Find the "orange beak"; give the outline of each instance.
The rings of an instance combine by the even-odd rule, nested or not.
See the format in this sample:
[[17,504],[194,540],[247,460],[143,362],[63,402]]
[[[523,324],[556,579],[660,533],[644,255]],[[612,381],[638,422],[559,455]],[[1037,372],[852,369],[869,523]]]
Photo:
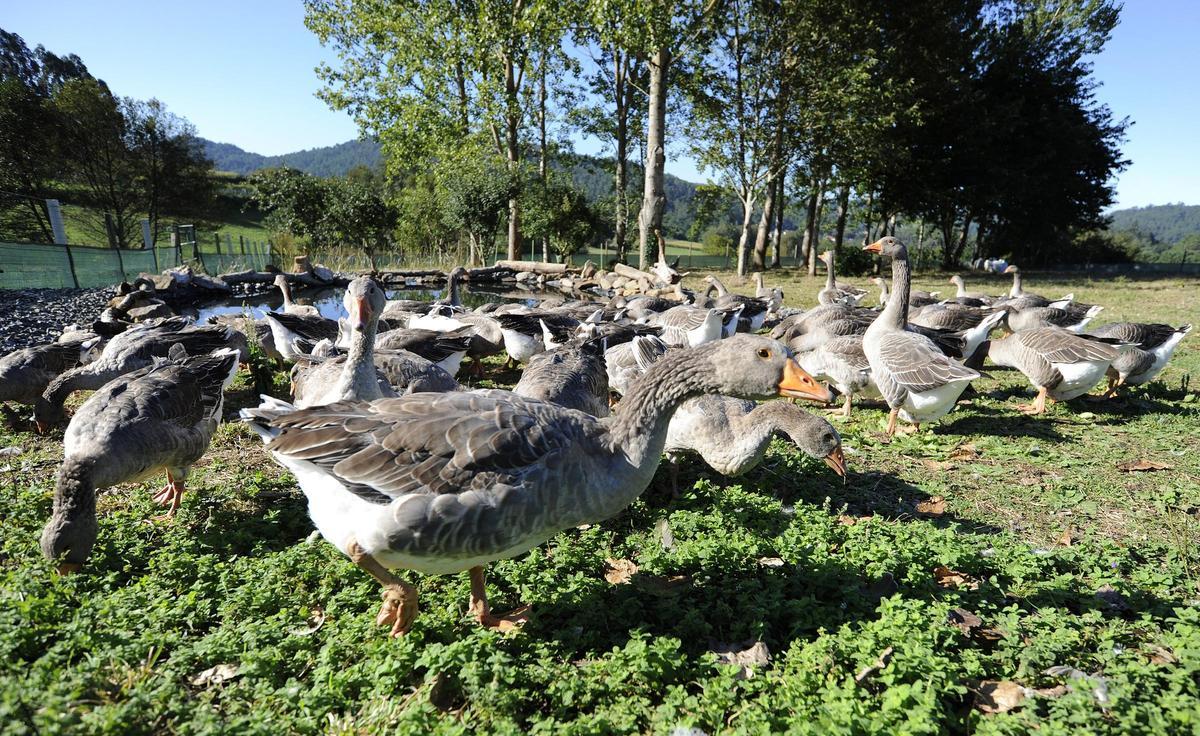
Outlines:
[[360,297],[353,301],[354,310],[351,316],[353,325],[360,329],[366,329],[370,308],[366,298]]
[[863,247],[863,250],[869,252],[877,254],[881,253],[882,247],[882,241],[877,241],[875,242]]
[[845,457],[841,447],[839,446],[824,458],[824,462],[840,476],[844,479],[846,478],[847,468]]
[[802,369],[794,359],[788,359],[785,365],[783,378],[778,386],[779,394],[784,397],[795,398],[804,398],[827,404],[832,401],[833,397],[829,389],[819,384],[812,376]]

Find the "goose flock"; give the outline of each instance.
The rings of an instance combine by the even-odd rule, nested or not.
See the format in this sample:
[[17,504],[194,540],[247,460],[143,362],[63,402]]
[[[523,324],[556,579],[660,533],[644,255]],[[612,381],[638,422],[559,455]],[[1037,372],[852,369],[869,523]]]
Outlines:
[[[376,621],[398,636],[411,628],[419,607],[417,589],[394,571],[435,575],[469,571],[469,613],[482,625],[503,630],[518,626],[530,614],[526,606],[500,615],[487,605],[485,565],[522,554],[564,530],[613,517],[648,489],[664,454],[673,466],[695,455],[720,475],[737,476],[759,464],[773,435],[783,437],[845,479],[847,468],[839,434],[829,421],[793,402],[841,403],[836,413],[849,417],[855,398],[880,400],[887,406],[889,437],[906,421],[917,429],[948,414],[988,360],[1024,373],[1037,393],[1025,412],[1044,413],[1047,401],[1070,401],[1108,379],[1105,396],[1154,379],[1191,327],[1119,322],[1084,332],[1101,307],[1026,293],[1015,265],[1011,291],[1001,298],[967,291],[958,277],[954,297],[912,291],[906,246],[892,236],[864,248],[891,261],[891,281],[879,281],[881,308],[861,306],[867,294],[835,279],[835,252],[824,253],[828,276],[812,310],[786,309],[780,290],[767,290],[759,276],[754,297],[733,293],[716,276],[707,276],[703,295],[675,285],[675,298],[640,296],[498,304],[467,310],[458,299],[464,269],[451,272],[447,297],[440,301],[390,300],[370,276],[351,280],[342,299],[347,317],[336,321],[293,301],[286,277],[277,279],[284,307],[258,320],[238,316],[199,326],[139,297],[121,297],[146,313],[142,320],[100,320],[90,329],[70,328],[54,343],[16,351],[0,359],[0,400],[30,406],[39,433],[67,421],[65,403],[78,389],[95,391],[68,419],[52,512],[41,537],[42,552],[65,574],[85,565],[97,536],[96,493],[108,487],[165,473],[166,483],[153,497],[172,514],[179,508],[189,469],[206,451],[222,417],[224,391],[255,348],[270,360],[290,364],[291,400],[267,396],[239,417],[264,443],[268,456],[295,476],[319,534],[382,585],[383,603]],[[472,389],[459,380],[483,375],[488,356],[506,356],[505,369],[523,366],[512,390]],[[28,421],[6,406],[9,422]]]

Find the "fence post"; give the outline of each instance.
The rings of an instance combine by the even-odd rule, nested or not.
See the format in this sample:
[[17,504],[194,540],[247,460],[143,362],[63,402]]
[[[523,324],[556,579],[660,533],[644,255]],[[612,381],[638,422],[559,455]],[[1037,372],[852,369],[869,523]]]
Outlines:
[[141,224],[143,243],[143,248],[153,249],[154,244],[149,219],[142,219]]
[[219,233],[215,233],[214,235],[216,254],[221,255],[221,242]]
[[117,244],[115,232],[115,227],[111,213],[105,212],[105,227],[109,248],[116,248]]
[[76,289],[80,288],[72,253],[70,246],[65,240],[62,244],[66,251],[70,271],[73,283]]
[[50,222],[55,243],[64,245],[68,242],[59,201],[56,199],[46,199],[45,201],[47,212]]
[[172,226],[171,243],[175,251],[175,265],[177,266],[182,263],[182,251],[180,225],[176,224]]
[[246,255],[245,246],[245,239],[243,235],[239,235],[239,247],[241,255]]

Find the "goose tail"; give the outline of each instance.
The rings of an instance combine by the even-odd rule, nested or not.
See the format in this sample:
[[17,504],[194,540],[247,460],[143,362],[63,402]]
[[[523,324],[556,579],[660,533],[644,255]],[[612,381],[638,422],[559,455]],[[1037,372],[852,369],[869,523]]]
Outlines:
[[264,443],[269,443],[279,434],[279,430],[272,425],[276,419],[296,411],[296,407],[289,403],[267,395],[260,395],[262,402],[257,408],[243,408],[239,413],[240,418],[257,434],[263,439]]

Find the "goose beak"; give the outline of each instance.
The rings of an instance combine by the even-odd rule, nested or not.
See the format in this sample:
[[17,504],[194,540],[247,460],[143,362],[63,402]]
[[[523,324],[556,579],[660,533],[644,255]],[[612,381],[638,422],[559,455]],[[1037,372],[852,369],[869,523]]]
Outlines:
[[833,399],[832,393],[825,387],[820,385],[814,378],[801,368],[794,359],[788,359],[785,365],[782,379],[778,385],[778,391],[781,396],[792,398],[806,398],[822,403],[830,403]]
[[82,569],[82,564],[79,563],[63,562],[57,566],[57,570],[60,575],[65,575],[77,573]]
[[840,476],[845,480],[847,472],[846,460],[842,448],[838,446],[824,458],[824,462]]
[[869,252],[879,254],[882,250],[882,240],[871,243],[863,247],[863,250]]
[[358,297],[353,301],[354,309],[351,317],[353,326],[359,329],[365,329],[368,321],[368,316],[371,310],[368,302],[365,297]]

